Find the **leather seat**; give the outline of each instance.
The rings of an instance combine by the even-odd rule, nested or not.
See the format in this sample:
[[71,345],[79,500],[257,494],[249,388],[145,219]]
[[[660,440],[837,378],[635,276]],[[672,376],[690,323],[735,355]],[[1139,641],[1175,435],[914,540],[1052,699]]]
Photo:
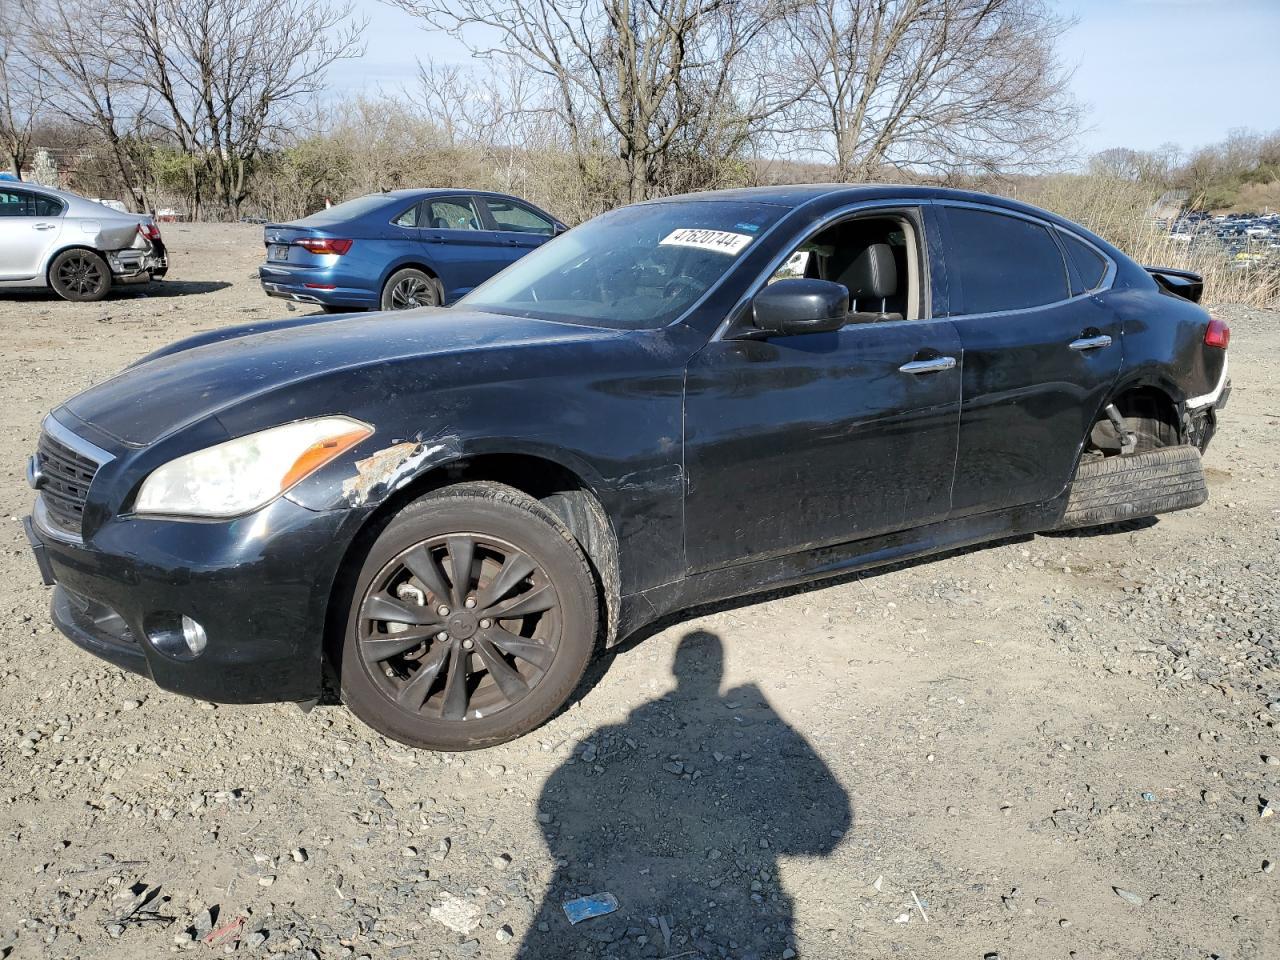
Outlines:
[[898,270],[893,248],[888,243],[872,243],[863,248],[841,269],[831,272],[831,279],[844,285],[849,290],[852,311],[860,313],[871,312],[883,314],[886,319],[903,319],[899,295]]

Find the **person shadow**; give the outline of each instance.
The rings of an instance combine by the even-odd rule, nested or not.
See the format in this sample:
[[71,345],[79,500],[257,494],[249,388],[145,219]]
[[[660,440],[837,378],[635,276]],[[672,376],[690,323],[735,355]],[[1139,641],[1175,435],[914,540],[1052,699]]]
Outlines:
[[[538,804],[538,818],[557,868],[517,955],[526,960],[562,960],[577,957],[693,957],[766,960],[803,955],[794,933],[794,901],[779,879],[780,857],[829,857],[853,824],[850,798],[805,738],[780,718],[758,687],[750,683],[721,693],[724,648],[717,634],[695,630],[681,639],[674,661],[675,691],[638,706],[624,722],[599,728],[546,780]],[[604,894],[617,898],[617,911],[571,925],[562,906],[570,899]]]

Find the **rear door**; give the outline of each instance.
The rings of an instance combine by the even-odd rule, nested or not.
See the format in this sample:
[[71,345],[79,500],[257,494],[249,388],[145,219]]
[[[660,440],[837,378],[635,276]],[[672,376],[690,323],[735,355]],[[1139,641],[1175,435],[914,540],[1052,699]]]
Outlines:
[[499,271],[510,262],[509,248],[500,232],[490,229],[477,196],[460,194],[448,196],[433,196],[420,202],[417,221],[420,240],[426,247],[425,254],[437,271],[444,284],[446,301],[452,302]]
[[4,187],[0,192],[0,280],[22,280],[36,277],[42,269],[62,230],[64,205],[55,198],[29,191]]
[[549,218],[527,205],[506,197],[481,197],[489,219],[489,224],[497,233],[504,248],[505,263],[513,262],[555,235],[556,224]]
[[1047,501],[1059,494],[1070,480],[1080,447],[1121,367],[1121,321],[1099,296],[1115,269],[1097,250],[1085,281],[1080,268],[1065,255],[1057,227],[1029,216],[974,204],[937,202],[933,207],[942,228],[948,284],[949,313],[960,337],[964,358],[957,467],[952,502],[952,517]]

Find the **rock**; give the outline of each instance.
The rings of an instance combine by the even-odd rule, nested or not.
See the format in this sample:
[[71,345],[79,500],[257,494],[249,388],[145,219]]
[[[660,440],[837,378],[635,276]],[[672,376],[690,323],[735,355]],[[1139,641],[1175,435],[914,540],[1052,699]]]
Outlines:
[[675,775],[680,775],[684,773],[685,768],[683,763],[678,761],[665,763],[663,769]]
[[1207,789],[1202,792],[1202,799],[1205,804],[1215,804],[1219,802],[1221,798],[1219,793],[1212,789]]
[[273,875],[264,875],[259,878],[258,882],[261,887],[269,887],[274,884],[276,877]]
[[267,941],[268,937],[266,933],[262,931],[255,931],[249,935],[245,942],[249,950],[259,950]]
[[1274,863],[1268,859],[1263,859],[1261,866],[1261,871],[1265,874],[1271,874],[1274,870]]
[[1127,889],[1118,887],[1113,887],[1113,891],[1122,899],[1131,904],[1137,906],[1143,905],[1146,901],[1143,896]]
[[514,933],[509,925],[502,925],[495,933],[495,939],[500,943],[509,943],[514,937]]
[[468,934],[480,924],[483,912],[473,904],[448,892],[442,894],[439,902],[431,906],[429,913],[430,917],[450,929],[462,934]]
[[443,861],[448,857],[451,850],[452,843],[450,838],[446,837],[440,840],[437,846],[437,850],[432,855],[434,860],[439,861]]
[[1280,766],[1280,757],[1272,755],[1264,755],[1262,758],[1265,764],[1272,766]]
[[505,870],[512,864],[512,859],[510,855],[506,853],[502,853],[494,856],[491,862],[493,867],[498,870]]
[[304,863],[308,861],[309,857],[305,849],[301,848],[295,848],[291,853],[291,857],[295,863]]

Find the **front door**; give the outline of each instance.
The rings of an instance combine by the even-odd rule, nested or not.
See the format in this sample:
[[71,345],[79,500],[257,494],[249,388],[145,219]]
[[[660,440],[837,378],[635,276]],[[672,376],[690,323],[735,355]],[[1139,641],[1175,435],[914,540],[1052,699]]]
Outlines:
[[1072,476],[1079,450],[1118,374],[1122,356],[1121,322],[1100,296],[1081,288],[1079,272],[1063,257],[1056,227],[1030,218],[977,207],[936,205],[933,209],[942,221],[952,315],[965,354],[953,517],[1048,501],[1062,492]]
[[490,196],[481,198],[489,215],[490,223],[501,241],[504,264],[508,264],[522,257],[551,238],[555,231],[555,223],[523,204],[504,198]]
[[474,196],[461,196],[433,197],[422,201],[418,224],[420,241],[426,245],[426,255],[438,271],[446,289],[446,300],[451,302],[485,281],[505,267],[510,262],[509,247],[499,232],[489,228]]
[[[962,361],[959,337],[950,320],[930,318],[930,298],[901,289],[912,282],[928,286],[917,211],[898,259],[914,258],[895,290],[878,290],[872,308],[899,307],[893,318],[851,323],[837,331],[760,339],[714,339],[690,361],[687,371],[685,440],[687,565],[692,572],[854,540],[941,520],[948,515],[956,450]],[[821,263],[849,265],[859,258],[838,248],[841,234],[854,244],[902,244],[905,238],[882,215],[883,228],[860,222],[842,234],[835,225],[798,246],[796,255],[820,256]],[[794,268],[856,288],[840,271],[814,270],[814,260]]]

